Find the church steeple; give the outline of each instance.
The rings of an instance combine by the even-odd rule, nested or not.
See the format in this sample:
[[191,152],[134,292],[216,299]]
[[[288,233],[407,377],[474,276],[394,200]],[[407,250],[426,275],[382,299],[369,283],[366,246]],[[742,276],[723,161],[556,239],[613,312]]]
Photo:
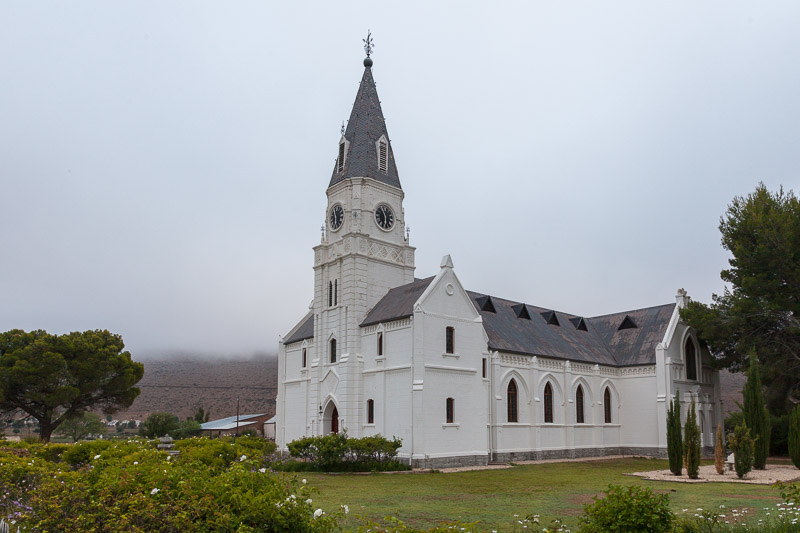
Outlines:
[[367,55],[364,62],[365,69],[346,129],[340,141],[338,155],[329,186],[330,187],[346,179],[356,177],[368,177],[397,188],[401,188],[397,170],[381,107],[371,69],[373,62],[370,56],[372,44],[366,41]]

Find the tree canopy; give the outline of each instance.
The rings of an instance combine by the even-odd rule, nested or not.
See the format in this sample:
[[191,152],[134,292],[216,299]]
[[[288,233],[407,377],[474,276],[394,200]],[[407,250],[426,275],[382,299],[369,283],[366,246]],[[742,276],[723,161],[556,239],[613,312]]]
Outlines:
[[21,410],[38,420],[40,425],[40,438],[48,442],[53,432],[64,420],[78,418],[89,409],[100,409],[106,414],[131,405],[140,392],[135,385],[143,376],[143,364],[132,361],[129,351],[125,351],[122,337],[105,330],[74,332],[62,335],[54,335],[42,330],[30,331],[13,330],[0,334],[0,411]]
[[721,295],[714,294],[710,305],[692,301],[681,313],[683,320],[696,329],[700,337],[716,357],[719,364],[736,372],[749,367],[748,353],[758,352],[768,407],[775,413],[786,413],[799,396],[800,378],[800,202],[792,191],[770,193],[762,182],[754,192],[744,197],[735,197],[720,222],[722,246],[731,253],[729,268],[721,271],[721,279],[729,285]]

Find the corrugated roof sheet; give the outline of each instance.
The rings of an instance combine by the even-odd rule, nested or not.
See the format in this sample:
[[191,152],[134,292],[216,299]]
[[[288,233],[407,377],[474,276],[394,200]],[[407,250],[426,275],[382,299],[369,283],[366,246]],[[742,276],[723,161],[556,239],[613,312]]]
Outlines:
[[[675,308],[675,303],[589,318],[588,322],[595,330],[616,360],[619,366],[629,366],[649,364],[655,364],[655,346],[662,341]],[[630,317],[638,327],[618,330],[626,316]]]
[[[201,430],[224,430],[235,429],[237,426],[237,416],[232,416],[212,421],[201,424]],[[249,419],[260,417],[265,415],[265,413],[257,414],[240,415],[238,418],[238,426],[240,427],[243,425],[252,423],[255,421]]]
[[411,316],[413,313],[413,306],[434,278],[433,276],[422,280],[416,280],[409,284],[390,289],[386,295],[376,304],[361,323],[361,327]]

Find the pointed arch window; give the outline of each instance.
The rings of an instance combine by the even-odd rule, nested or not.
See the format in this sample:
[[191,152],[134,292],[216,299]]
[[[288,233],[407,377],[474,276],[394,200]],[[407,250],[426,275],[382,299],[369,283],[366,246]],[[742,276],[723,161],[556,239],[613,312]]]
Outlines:
[[608,424],[608,423],[612,423],[612,403],[611,405],[612,399],[610,389],[606,386],[604,393],[604,422]]
[[337,343],[335,338],[330,340],[330,362],[334,364],[337,360]]
[[553,393],[552,388],[549,382],[545,385],[544,392],[544,423],[553,423]]
[[333,306],[333,282],[329,280],[328,295],[328,306],[331,307]]
[[446,399],[446,423],[451,424],[455,423],[454,412],[454,399],[450,397]]
[[334,281],[334,293],[333,306],[338,305],[338,279]]
[[304,348],[302,350],[302,368],[306,368],[307,364],[307,350],[308,349]]
[[382,356],[384,355],[383,342],[383,333],[378,331],[377,336],[377,354],[378,356]]
[[388,144],[385,138],[383,136],[378,142],[378,167],[380,172],[386,173],[388,169]]
[[694,343],[691,338],[687,338],[685,345],[685,353],[684,351],[686,366],[686,378],[689,380],[697,380],[697,370],[696,351]]
[[518,392],[516,383],[514,379],[510,380],[507,390],[507,418],[509,423],[514,423],[518,422]]
[[374,400],[372,399],[368,399],[367,402],[367,423],[370,424],[374,424]]
[[585,423],[584,406],[584,392],[582,386],[578,385],[576,392],[575,400],[576,406],[576,423],[582,424]]
[[345,157],[345,151],[346,145],[343,139],[339,144],[339,148],[337,162],[337,172],[342,172],[344,167]]
[[454,354],[454,340],[455,336],[454,327],[448,326],[446,329],[446,347],[445,352],[448,354]]

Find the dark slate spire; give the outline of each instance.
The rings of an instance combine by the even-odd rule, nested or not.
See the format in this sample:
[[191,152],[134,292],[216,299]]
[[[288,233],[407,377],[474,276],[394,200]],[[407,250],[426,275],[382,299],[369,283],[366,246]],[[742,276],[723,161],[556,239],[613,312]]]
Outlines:
[[[401,188],[394,158],[371,69],[373,60],[368,57],[364,60],[365,69],[346,129],[343,137],[348,143],[341,172],[338,159],[335,165],[329,187],[334,185],[345,179],[355,177],[369,177],[388,185]],[[378,141],[383,136],[387,141],[385,171],[380,168]]]

